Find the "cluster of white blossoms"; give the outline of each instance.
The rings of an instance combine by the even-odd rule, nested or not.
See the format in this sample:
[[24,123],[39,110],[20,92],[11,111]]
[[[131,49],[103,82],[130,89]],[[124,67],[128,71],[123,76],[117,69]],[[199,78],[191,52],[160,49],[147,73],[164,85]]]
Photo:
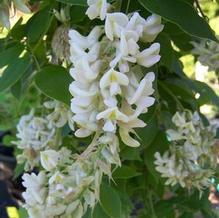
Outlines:
[[53,126],[49,125],[48,121],[46,118],[34,116],[34,114],[32,110],[31,113],[27,115],[23,115],[20,119],[20,120],[17,126],[17,132],[16,137],[20,140],[13,142],[13,143],[17,145],[17,147],[23,151],[21,155],[20,153],[17,157],[18,162],[21,163],[25,162],[25,170],[31,169],[39,164],[39,157],[40,151],[45,149],[47,147],[52,147],[57,144],[56,141],[56,130]]
[[37,218],[41,217],[48,218],[56,217],[67,218],[81,218],[89,207],[93,208],[99,195],[99,189],[102,176],[101,171],[99,170],[97,158],[95,153],[90,155],[89,157],[76,159],[68,149],[64,148],[58,151],[54,150],[46,150],[41,153],[41,163],[43,168],[38,175],[34,174],[24,174],[23,179],[24,180],[23,184],[26,190],[23,194],[25,201],[24,207],[27,209],[28,213],[31,218]]
[[48,109],[53,110],[52,113],[51,113],[47,115],[47,119],[49,122],[50,126],[54,126],[58,128],[59,128],[63,127],[67,122],[69,126],[73,131],[74,129],[74,123],[72,119],[72,113],[66,105],[56,100],[52,100],[50,101],[44,102],[44,107]]
[[207,66],[209,71],[218,71],[219,69],[219,43],[213,41],[209,41],[203,40],[198,43],[199,42],[192,42],[192,45],[194,46],[194,50],[193,48],[192,53],[198,56],[198,60],[202,65]]
[[156,162],[155,160],[156,170],[158,171],[163,175],[161,176],[167,178],[166,185],[175,185],[178,183],[183,187],[190,189],[194,187],[200,190],[210,185],[212,175],[214,174],[214,170],[216,166],[217,162],[216,160],[217,156],[214,152],[215,144],[216,146],[215,135],[216,135],[215,130],[212,126],[204,126],[198,113],[196,111],[193,115],[190,111],[186,111],[181,113],[178,112],[173,116],[172,121],[176,128],[167,130],[168,139],[171,142],[169,151],[167,151],[162,155],[158,152],[155,153]]
[[[69,89],[73,97],[71,101],[71,112],[57,101],[47,102],[43,106],[54,111],[44,118],[47,127],[33,133],[39,146],[37,159],[43,169],[39,174],[25,174],[23,177],[26,190],[23,195],[28,213],[31,218],[37,218],[41,217],[50,218],[56,217],[65,218],[81,218],[86,212],[88,207],[93,208],[99,199],[99,191],[103,174],[112,177],[111,165],[121,166],[119,154],[119,135],[123,142],[129,146],[136,147],[141,144],[134,138],[136,134],[134,128],[143,127],[147,124],[138,118],[142,114],[147,112],[148,108],[154,104],[155,100],[152,96],[154,92],[153,85],[155,74],[146,69],[157,63],[160,59],[159,51],[160,47],[159,43],[152,43],[145,49],[140,49],[140,42],[151,43],[162,30],[161,18],[155,14],[145,20],[137,13],[128,16],[122,13],[106,13],[111,6],[104,0],[88,0],[88,9],[86,13],[90,19],[99,18],[106,21],[104,26],[95,26],[87,36],[83,36],[75,30],[69,30],[70,58],[72,65],[70,73],[74,80],[70,85]],[[81,155],[74,154],[68,149],[59,146],[56,141],[55,146],[49,146],[50,139],[56,140],[57,129],[63,127],[67,122],[73,131],[76,123],[75,135],[80,138],[93,135],[93,140]],[[46,145],[43,139],[37,136],[46,133],[52,134]],[[24,140],[25,148],[27,140],[22,136],[20,141]],[[33,114],[28,124],[35,119]],[[26,130],[31,129],[31,125],[27,125]],[[23,129],[18,128],[19,133],[23,133]],[[16,142],[20,147],[21,141]]]
[[[155,76],[153,72],[144,73],[149,68],[158,62],[160,59],[159,51],[160,47],[159,43],[153,43],[147,48],[142,50],[139,45],[139,41],[152,42],[163,28],[160,17],[156,15],[152,15],[146,20],[136,13],[129,17],[122,13],[106,13],[104,17],[106,18],[104,26],[95,26],[88,36],[83,36],[75,30],[69,30],[70,44],[70,59],[73,65],[70,71],[70,73],[74,80],[71,84],[69,89],[73,97],[71,103],[71,109],[74,114],[73,119],[78,127],[75,133],[76,137],[86,137],[96,132],[102,133],[106,135],[115,135],[118,128],[122,141],[126,144],[133,147],[139,146],[139,142],[130,136],[129,133],[136,134],[133,128],[140,127],[144,127],[145,123],[138,118],[142,113],[146,113],[149,107],[154,104],[155,99],[151,96],[154,92],[153,83]],[[94,7],[95,4],[101,5],[100,2],[104,5],[103,1],[87,1],[94,3],[89,7]],[[91,9],[86,12],[89,14]]]
[[16,137],[20,140],[13,142],[18,148],[22,150],[22,153],[17,156],[18,163],[25,163],[25,170],[33,169],[34,167],[39,165],[40,159],[40,152],[47,149],[56,148],[61,144],[61,139],[58,131],[57,130],[62,127],[67,123],[68,123],[71,129],[74,129],[72,118],[72,113],[63,103],[56,101],[48,101],[43,104],[48,109],[53,109],[53,112],[44,117],[34,116],[34,112],[32,110],[29,115],[24,115],[21,117],[17,126],[17,132]]
[[98,200],[99,198],[100,186],[103,174],[105,174],[111,177],[111,163],[117,163],[116,157],[110,155],[101,148],[108,143],[112,144],[113,138],[95,137],[92,143],[100,146],[94,150],[85,150],[85,152],[80,155],[73,155],[71,151],[63,147],[59,150],[55,150],[51,149],[40,152],[40,162],[43,169],[37,176],[35,173],[28,174],[24,174],[23,179],[24,180],[23,184],[26,190],[23,194],[25,201],[24,207],[27,209],[28,213],[31,218],[37,218],[41,217],[48,218],[58,217],[63,218],[81,218],[86,212],[88,207],[93,208]]

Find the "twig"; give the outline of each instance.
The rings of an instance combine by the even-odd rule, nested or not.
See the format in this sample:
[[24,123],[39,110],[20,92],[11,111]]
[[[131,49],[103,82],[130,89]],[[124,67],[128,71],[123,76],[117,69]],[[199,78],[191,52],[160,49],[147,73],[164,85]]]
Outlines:
[[98,133],[96,133],[91,143],[86,149],[84,152],[79,155],[79,160],[81,157],[85,157],[91,153],[97,144],[97,139],[98,139],[100,134]]
[[198,10],[203,18],[208,21],[208,18],[204,13],[199,3],[199,0],[195,0],[195,4],[196,4]]

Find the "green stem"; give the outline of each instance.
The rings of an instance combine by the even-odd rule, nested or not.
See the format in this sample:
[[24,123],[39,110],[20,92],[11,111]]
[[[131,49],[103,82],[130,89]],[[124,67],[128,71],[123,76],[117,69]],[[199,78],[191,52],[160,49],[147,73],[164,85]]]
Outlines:
[[131,0],[128,0],[126,10],[126,15],[128,13]]
[[81,157],[85,157],[91,153],[96,145],[97,145],[97,139],[99,138],[100,134],[101,133],[96,133],[94,136],[93,140],[92,141],[85,151],[78,157],[80,158]]
[[153,204],[152,193],[153,192],[149,191],[148,194],[149,203],[152,215],[153,218],[158,218],[155,212]]
[[203,18],[208,22],[208,18],[204,13],[200,5],[198,0],[195,0],[195,3],[198,10]]

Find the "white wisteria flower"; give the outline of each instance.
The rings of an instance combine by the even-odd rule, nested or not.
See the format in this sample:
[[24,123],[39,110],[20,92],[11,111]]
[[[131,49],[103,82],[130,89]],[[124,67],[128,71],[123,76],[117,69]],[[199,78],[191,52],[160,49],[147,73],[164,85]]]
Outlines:
[[125,14],[118,12],[116,13],[111,13],[107,14],[106,18],[105,27],[105,32],[107,37],[112,41],[113,41],[115,37],[118,38],[120,38],[121,32],[124,28],[125,29],[128,23],[128,18]]
[[170,150],[165,152],[163,156],[158,152],[155,153],[155,159],[156,170],[160,172],[163,177],[167,178],[166,184],[175,185],[178,183],[183,187],[190,189],[194,187],[200,190],[200,191],[210,185],[211,177],[213,176],[216,165],[216,155],[214,152],[214,147],[216,144],[215,136],[215,132],[211,126],[205,127],[202,122],[197,112],[193,113],[193,114],[189,111],[185,111],[181,113],[177,112],[173,117],[172,120],[176,128],[167,130],[168,139],[171,143]]
[[47,147],[54,147],[58,145],[59,145],[60,141],[58,140],[57,139],[55,126],[51,125],[47,119],[42,117],[35,117],[33,111],[31,113],[27,115],[23,115],[20,119],[19,124],[18,122],[17,129],[18,133],[16,135],[18,139],[18,141],[12,142],[17,145],[17,147],[23,151],[23,153],[17,156],[18,163],[19,162],[25,162],[25,169],[27,170],[39,164],[40,158],[40,157],[39,153]]
[[73,115],[71,111],[65,104],[60,102],[56,100],[52,100],[54,101],[48,101],[44,102],[44,106],[48,109],[53,110],[53,112],[48,115],[47,114],[47,118],[51,126],[55,126],[55,127],[59,128],[63,127],[67,122],[69,126],[73,131],[74,129],[74,123],[72,117]]
[[158,34],[163,30],[164,26],[164,25],[161,24],[161,17],[158,15],[154,14],[150,16],[149,16],[146,21],[144,26],[143,35],[142,37],[143,41],[150,42],[154,41]]
[[23,194],[23,196],[26,202],[28,202],[29,205],[34,206],[37,204],[42,204],[45,202],[47,191],[45,187],[44,187],[46,180],[46,174],[43,172],[41,172],[37,175],[33,173],[29,174],[25,173],[22,178],[24,180],[22,183],[26,190]]
[[160,50],[160,44],[158,43],[153,43],[150,47],[142,51],[138,54],[137,53],[136,59],[137,57],[137,62],[138,64],[148,68],[152,66],[157,63],[160,59],[161,58],[159,54]]
[[[198,60],[202,65],[207,66],[209,71],[217,71],[219,68],[219,44],[218,42],[203,40],[199,41],[201,42],[191,42],[191,43],[194,47],[194,49],[192,51],[193,54],[198,56]],[[218,35],[217,37],[219,38]]]
[[104,111],[100,112],[97,116],[97,120],[104,119],[105,121],[105,123],[103,127],[103,130],[107,132],[114,132],[116,131],[116,127],[117,121],[129,122],[128,121],[128,116],[127,116],[121,112],[119,110],[117,107],[111,107],[113,108],[109,108]]
[[49,171],[53,170],[57,165],[59,160],[60,160],[60,156],[59,152],[58,152],[54,150],[46,150],[41,152],[40,153],[41,164],[42,166],[45,170]]
[[121,94],[121,87],[119,86],[128,86],[129,82],[129,81],[128,77],[124,74],[114,70],[115,69],[110,69],[109,71],[104,74],[100,81],[100,88],[103,89],[109,88],[110,95],[113,96],[119,94]]
[[99,17],[100,17],[101,20],[104,20],[106,16],[107,10],[108,9],[110,5],[107,2],[107,0],[87,0],[87,3],[89,7],[88,8],[86,12],[86,13],[91,20],[96,18]]

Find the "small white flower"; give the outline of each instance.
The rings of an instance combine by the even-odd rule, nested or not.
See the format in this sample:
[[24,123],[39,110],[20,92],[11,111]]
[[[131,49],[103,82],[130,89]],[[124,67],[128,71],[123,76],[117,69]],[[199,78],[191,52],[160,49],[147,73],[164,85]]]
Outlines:
[[51,143],[52,144],[54,143],[55,135],[55,128],[48,125],[48,120],[40,117],[34,117],[33,113],[30,113],[32,114],[22,116],[17,126],[17,130],[18,132],[16,135],[18,139],[21,139],[18,141],[14,143],[17,144],[18,148],[22,149],[31,148],[35,150],[39,150]]
[[136,134],[133,128],[142,128],[146,126],[146,124],[141,120],[137,118],[132,120],[131,120],[126,123],[119,123],[119,133],[122,140],[125,144],[131,147],[136,147],[140,146],[140,143],[132,137],[131,138],[130,133]]
[[36,205],[34,204],[43,204],[45,200],[46,196],[46,190],[45,186],[46,180],[47,179],[45,173],[43,172],[41,172],[37,175],[33,173],[29,174],[24,174],[22,178],[24,180],[22,183],[26,190],[23,194],[23,196],[25,200],[29,205],[34,206]]
[[134,117],[136,117],[143,113],[147,112],[147,108],[153,105],[155,101],[156,100],[152,97],[149,96],[152,95],[154,91],[152,84],[153,80],[154,82],[155,76],[153,72],[149,72],[141,81],[138,85],[136,89],[131,89],[129,86],[126,93],[126,98],[129,104],[131,105],[135,104],[137,107],[133,116]]
[[69,124],[72,129],[73,127],[72,119],[71,118],[72,114],[68,107],[64,104],[58,101],[54,100],[55,101],[50,101],[44,102],[44,106],[49,109],[53,109],[54,111],[48,115],[47,114],[47,118],[51,124],[51,126],[57,126],[55,127],[60,128],[63,127],[66,123],[70,123]]
[[86,13],[91,20],[96,19],[94,18],[100,17],[101,20],[104,20],[106,16],[108,6],[110,5],[107,4],[107,0],[87,0],[87,3],[89,7],[88,8],[86,12]]
[[74,68],[71,68],[70,71],[71,76],[76,80],[82,83],[87,83],[91,82],[96,79],[100,71],[101,66],[101,62],[100,60],[96,61],[92,64],[90,65],[87,59],[86,59],[82,57],[81,59],[76,61],[74,65]]
[[150,16],[149,16],[146,21],[144,27],[143,35],[142,37],[143,41],[150,42],[154,41],[158,34],[163,30],[164,26],[164,25],[161,24],[161,17],[155,14],[154,14]]
[[138,64],[148,68],[152,66],[159,61],[161,57],[160,56],[159,54],[160,50],[160,44],[158,43],[153,43],[150,47],[146,49],[141,52],[136,56],[137,60],[137,62]]
[[120,86],[127,86],[129,82],[129,81],[128,77],[124,74],[114,70],[115,69],[110,69],[109,71],[104,74],[100,81],[100,88],[103,89],[108,88],[109,86],[110,94],[111,96],[119,94],[121,94],[121,90]]
[[73,96],[90,97],[95,95],[98,94],[99,88],[98,89],[98,84],[96,83],[88,84],[84,84],[80,82],[76,81],[74,81],[70,84],[69,89],[69,90]]
[[41,152],[40,151],[41,164],[44,169],[48,171],[50,171],[54,169],[57,165],[60,159],[60,155],[59,152],[58,152],[54,150],[46,150]]
[[143,32],[146,24],[147,23],[145,19],[140,16],[139,13],[135,12],[130,19],[127,25],[127,29],[134,32],[138,34],[139,37],[142,37]]
[[89,63],[96,61],[99,55],[100,48],[100,44],[98,42],[94,44],[87,50],[80,47],[76,43],[72,43],[70,49],[71,56],[70,57],[70,61],[73,63],[77,63],[78,60],[82,57],[87,60],[88,60]]
[[185,113],[180,114],[179,112],[176,112],[172,118],[172,121],[176,126],[180,127],[185,125],[186,123]]
[[80,48],[84,50],[85,50],[92,47],[92,46],[98,42],[100,36],[102,31],[100,27],[99,26],[95,26],[91,31],[89,35],[87,36],[83,36],[78,32],[75,30],[70,30],[69,33],[70,42],[71,46],[75,44],[76,45]]
[[104,119],[105,121],[105,123],[103,127],[103,130],[107,132],[115,132],[116,130],[116,121],[119,121],[128,122],[128,118],[125,114],[121,113],[117,107],[113,107],[115,108],[109,108],[104,111],[99,113],[97,116],[97,120]]
[[129,20],[128,21],[128,17],[125,14],[117,12],[118,13],[107,14],[106,18],[105,27],[105,32],[107,37],[112,41],[113,41],[115,37],[118,38],[120,38],[121,32],[127,25]]

